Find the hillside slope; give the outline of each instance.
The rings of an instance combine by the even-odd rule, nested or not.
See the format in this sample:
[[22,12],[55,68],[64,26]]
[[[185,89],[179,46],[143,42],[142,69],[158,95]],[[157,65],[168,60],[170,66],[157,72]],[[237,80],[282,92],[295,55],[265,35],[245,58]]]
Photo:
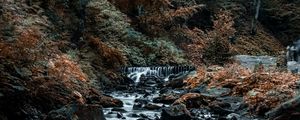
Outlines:
[[237,54],[266,55],[276,56],[293,40],[299,39],[300,24],[299,11],[299,1],[295,0],[287,2],[283,0],[278,0],[271,2],[263,2],[257,25],[256,35],[250,34],[253,15],[253,6],[251,1],[241,0],[224,1],[220,0],[104,0],[21,0],[5,0],[0,3],[0,108],[0,119],[44,119],[50,111],[54,110],[78,100],[78,96],[84,100],[83,104],[95,104],[105,106],[119,105],[117,100],[113,101],[100,93],[103,88],[113,88],[121,84],[130,83],[117,71],[124,66],[191,65],[199,66],[217,64],[226,64],[230,56]]

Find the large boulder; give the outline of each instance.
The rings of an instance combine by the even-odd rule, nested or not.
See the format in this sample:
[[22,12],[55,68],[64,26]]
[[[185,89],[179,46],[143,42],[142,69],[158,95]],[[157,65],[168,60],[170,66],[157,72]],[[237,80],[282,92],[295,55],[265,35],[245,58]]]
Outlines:
[[102,96],[101,98],[100,96],[99,104],[106,108],[107,107],[123,107],[123,102],[121,100],[117,99],[107,96]]
[[192,119],[192,117],[190,113],[187,109],[185,105],[183,104],[179,104],[177,105],[176,105],[168,107],[162,109],[161,118],[161,120],[188,120]]
[[212,88],[205,90],[207,91],[201,94],[205,94],[209,96],[216,97],[220,97],[229,95],[231,93],[231,89],[229,88],[224,88],[220,87],[222,88]]
[[206,106],[212,101],[215,99],[214,97],[204,96],[198,93],[188,93],[183,95],[173,103],[173,105],[178,104],[185,104],[187,108],[197,108],[202,106]]
[[98,105],[85,105],[73,104],[69,104],[71,105],[67,105],[57,110],[50,111],[48,115],[45,120],[105,120],[104,113],[103,115],[102,107]]
[[156,103],[157,103],[172,104],[175,100],[179,98],[179,95],[173,94],[164,94],[160,96],[153,99],[153,102]]

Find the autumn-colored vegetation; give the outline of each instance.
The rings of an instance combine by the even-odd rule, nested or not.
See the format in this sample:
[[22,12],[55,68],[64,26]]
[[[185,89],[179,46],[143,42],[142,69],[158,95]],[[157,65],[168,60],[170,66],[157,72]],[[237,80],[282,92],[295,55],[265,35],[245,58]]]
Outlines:
[[231,94],[238,96],[243,96],[246,103],[249,104],[251,111],[255,113],[262,114],[295,96],[295,89],[296,81],[299,80],[300,76],[292,74],[288,72],[279,72],[275,70],[266,71],[261,68],[253,72],[237,64],[231,64],[224,67],[214,66],[207,69],[199,69],[197,74],[195,77],[189,78],[186,81],[188,88],[194,88],[202,84],[207,84],[210,88],[217,87],[223,87],[232,88]]
[[29,29],[26,31],[22,32],[18,38],[15,41],[11,42],[6,42],[3,40],[1,40],[0,47],[0,58],[5,59],[3,58],[8,59],[20,62],[20,61],[24,60],[25,61],[33,61],[37,60],[38,55],[41,49],[37,48],[39,47],[37,46],[41,44],[41,34],[35,29]]
[[[253,14],[252,1],[243,0],[233,1],[172,0],[90,0],[86,3],[82,3],[82,0],[62,1],[51,0],[43,1],[22,0],[18,1],[5,0],[0,3],[0,96],[0,120],[4,114],[10,117],[25,117],[23,114],[37,112],[39,118],[43,119],[50,110],[59,108],[74,101],[74,92],[82,104],[93,101],[98,104],[105,105],[109,104],[116,105],[120,102],[115,100],[111,103],[105,103],[113,99],[109,97],[103,97],[104,101],[100,101],[101,94],[97,92],[105,87],[116,86],[123,82],[123,77],[116,71],[121,67],[128,65],[132,66],[193,64],[198,67],[197,76],[186,79],[187,88],[195,88],[201,84],[206,84],[210,87],[227,87],[232,88],[231,95],[242,96],[253,112],[262,113],[291,98],[295,95],[295,81],[299,79],[299,76],[287,72],[257,70],[252,72],[236,64],[225,65],[230,62],[230,56],[237,54],[266,55],[278,55],[283,50],[284,46],[299,38],[299,11],[300,5],[298,1],[275,0],[271,1],[264,1],[261,10],[257,25],[257,35],[251,35],[249,31]],[[182,102],[191,98],[182,95]],[[188,94],[199,99],[199,94]],[[217,64],[224,67],[215,66]]]
[[126,60],[127,58],[118,50],[112,47],[107,46],[106,44],[99,39],[92,37],[91,36],[89,40],[90,42],[88,43],[96,49],[99,56],[100,57],[108,64],[113,68],[118,69],[121,65],[125,65],[127,60]]

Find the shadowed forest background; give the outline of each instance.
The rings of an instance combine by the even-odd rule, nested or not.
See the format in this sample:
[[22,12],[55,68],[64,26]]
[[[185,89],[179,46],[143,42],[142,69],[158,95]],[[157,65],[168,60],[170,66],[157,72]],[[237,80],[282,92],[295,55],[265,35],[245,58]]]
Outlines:
[[[182,79],[183,84],[175,87],[191,91],[204,84],[209,88],[222,87],[230,88],[229,96],[241,96],[249,114],[264,119],[266,113],[292,98],[297,96],[297,89],[300,76],[289,72],[285,70],[285,48],[300,38],[300,0],[261,0],[257,21],[255,21],[256,9],[256,4],[259,0],[0,0],[0,120],[29,120],[80,119],[84,120],[95,119],[104,119],[101,113],[96,112],[104,107],[119,107],[123,105],[122,101],[104,94],[103,90],[119,90],[128,89],[131,80],[119,72],[122,67],[133,66],[169,66],[188,65],[195,66],[197,72],[195,76]],[[233,59],[234,55],[264,55],[278,57],[276,69],[266,70],[258,65],[253,71],[249,71]],[[188,93],[175,97],[172,104],[185,104],[186,109],[197,108],[208,106],[211,110],[221,106],[214,98],[203,98],[202,93]],[[271,114],[270,119],[280,119],[290,117],[299,112],[295,106],[283,113]],[[77,107],[75,111],[69,109],[73,104]],[[197,101],[210,101],[207,105]]]

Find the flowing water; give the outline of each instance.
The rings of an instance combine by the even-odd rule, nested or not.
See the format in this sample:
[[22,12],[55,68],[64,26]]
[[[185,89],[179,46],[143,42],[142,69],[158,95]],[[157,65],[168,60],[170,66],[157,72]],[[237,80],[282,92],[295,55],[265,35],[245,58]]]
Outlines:
[[122,68],[122,73],[127,75],[127,77],[133,80],[136,84],[140,82],[140,78],[142,77],[149,78],[156,78],[160,79],[164,81],[168,81],[170,77],[171,76],[177,74],[186,73],[195,70],[195,67],[191,66],[160,66],[158,67],[126,67]]
[[[138,108],[134,108],[135,103],[136,104],[135,100],[140,99],[145,99],[149,100],[150,103],[153,98],[154,97],[158,96],[158,94],[154,94],[150,96],[147,97],[149,98],[144,98],[142,94],[136,93],[125,93],[120,91],[118,92],[114,92],[110,94],[113,97],[122,100],[123,104],[124,103],[123,107],[119,108],[114,110],[114,108],[105,108],[104,111],[105,116],[107,120],[118,120],[124,118],[122,119],[131,120],[137,120],[135,119],[146,117],[150,119],[155,119],[160,117],[160,111],[158,110],[150,110]],[[163,104],[156,104],[159,106],[163,106]]]
[[[122,68],[122,73],[132,80],[132,84],[130,90],[118,91],[110,91],[105,93],[108,95],[118,99],[123,102],[123,107],[115,108],[104,108],[104,112],[106,120],[119,120],[123,119],[130,120],[159,120],[161,116],[162,109],[169,109],[165,107],[171,106],[170,108],[175,107],[168,104],[159,104],[153,103],[156,97],[161,97],[163,93],[169,94],[171,91],[171,95],[182,95],[186,93],[193,92],[199,93],[205,96],[214,96],[219,103],[224,106],[220,107],[216,107],[212,106],[208,108],[206,107],[197,108],[193,108],[189,109],[189,111],[195,120],[215,120],[219,119],[230,120],[250,120],[254,119],[261,120],[265,119],[258,116],[253,116],[249,114],[248,107],[244,102],[242,97],[238,96],[222,96],[223,92],[225,94],[230,92],[230,88],[206,89],[207,85],[199,86],[191,90],[181,89],[174,89],[162,87],[158,85],[150,86],[147,82],[148,80],[152,84],[160,84],[165,82],[168,83],[173,81],[171,80],[178,80],[179,76],[183,76],[190,75],[195,71],[195,67],[185,66],[170,66],[168,67],[126,67]],[[267,56],[249,56],[242,55],[238,56],[235,56],[235,59],[240,62],[243,66],[253,70],[257,64],[263,64],[267,70],[275,66],[277,59],[273,57]],[[156,106],[155,110],[144,107],[150,104]],[[288,63],[288,66],[295,66],[291,64],[293,63]]]
[[[153,103],[152,99],[159,96],[158,90],[159,92],[159,88],[148,86],[138,86],[142,79],[143,80],[149,80],[158,79],[164,82],[169,81],[169,78],[172,76],[189,72],[195,70],[195,68],[190,66],[170,66],[166,67],[162,66],[164,67],[126,67],[122,68],[122,73],[124,74],[134,82],[136,89],[140,89],[141,90],[131,91],[116,91],[108,93],[107,94],[115,98],[120,99],[123,103],[123,107],[119,108],[105,108],[104,111],[105,116],[107,120],[117,120],[124,119],[128,120],[147,119],[159,119],[161,110],[159,109],[153,110],[149,110],[145,109],[143,105],[139,107],[135,107],[135,106],[140,103],[136,102],[139,100],[146,101],[147,103],[151,103],[153,105],[161,107],[163,107],[169,106],[165,104],[161,104]],[[140,92],[143,91],[148,91],[147,97],[146,95],[145,97],[145,92]]]

